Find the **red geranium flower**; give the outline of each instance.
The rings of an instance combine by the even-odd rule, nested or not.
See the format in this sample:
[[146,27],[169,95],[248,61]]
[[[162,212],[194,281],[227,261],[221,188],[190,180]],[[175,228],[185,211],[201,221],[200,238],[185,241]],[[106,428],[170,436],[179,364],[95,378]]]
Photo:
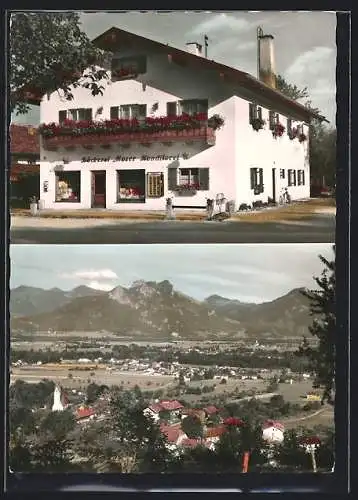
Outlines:
[[308,436],[301,439],[300,442],[303,445],[320,445],[321,443],[320,439],[316,436]]

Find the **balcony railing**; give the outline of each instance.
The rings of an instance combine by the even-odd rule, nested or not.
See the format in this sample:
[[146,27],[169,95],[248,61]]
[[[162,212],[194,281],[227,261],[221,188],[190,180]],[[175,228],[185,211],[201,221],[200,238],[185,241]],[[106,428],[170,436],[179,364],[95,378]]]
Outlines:
[[[59,147],[72,148],[80,147],[91,148],[98,145],[105,147],[115,143],[124,144],[136,143],[149,144],[155,142],[167,143],[180,141],[189,142],[204,142],[208,145],[215,145],[215,130],[222,125],[224,121],[219,117],[208,120],[207,115],[203,114],[188,116],[156,118],[146,118],[142,121],[136,120],[109,120],[101,122],[86,121],[76,122],[67,120],[61,125],[53,123],[39,126],[39,131],[43,138],[43,145],[45,149],[55,149]],[[218,126],[218,118],[223,122]]]

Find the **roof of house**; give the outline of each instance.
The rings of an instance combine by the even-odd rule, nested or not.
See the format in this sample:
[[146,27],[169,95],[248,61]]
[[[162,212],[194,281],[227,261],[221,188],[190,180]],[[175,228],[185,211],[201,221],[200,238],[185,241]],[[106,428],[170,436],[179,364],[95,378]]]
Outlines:
[[207,414],[210,414],[208,415],[214,414],[219,412],[219,410],[216,406],[212,405],[209,406],[203,409]]
[[263,429],[267,429],[273,427],[283,432],[284,432],[284,425],[277,421],[271,420],[267,420],[269,421],[264,422],[263,427],[262,425]]
[[247,73],[206,58],[202,56],[198,56],[189,52],[175,48],[167,44],[161,43],[116,27],[112,27],[91,41],[101,50],[110,51],[118,50],[121,44],[134,47],[151,48],[155,50],[159,50],[171,56],[173,60],[184,65],[189,64],[198,68],[212,70],[218,72],[225,81],[230,81],[238,84],[249,91],[262,96],[277,104],[287,107],[308,119],[312,117],[327,121],[323,116],[319,115],[308,109],[303,105],[287,97],[279,91],[270,87],[251,75]]
[[23,154],[40,155],[40,149],[39,136],[35,127],[31,125],[24,125],[10,124],[10,150],[11,154]]
[[86,418],[91,416],[95,413],[93,409],[89,408],[78,408],[76,412],[76,418],[79,419]]
[[224,426],[215,426],[217,427],[208,428],[205,433],[205,438],[208,438],[219,437],[227,431],[226,427]]
[[172,443],[176,443],[179,437],[180,436],[184,434],[184,432],[182,431],[180,423],[175,425],[170,426],[166,425],[162,425],[160,428],[161,432],[165,435],[168,441]]
[[176,400],[164,400],[157,403],[152,404],[147,407],[155,413],[158,413],[162,411],[171,411],[183,408],[185,407],[178,401]]

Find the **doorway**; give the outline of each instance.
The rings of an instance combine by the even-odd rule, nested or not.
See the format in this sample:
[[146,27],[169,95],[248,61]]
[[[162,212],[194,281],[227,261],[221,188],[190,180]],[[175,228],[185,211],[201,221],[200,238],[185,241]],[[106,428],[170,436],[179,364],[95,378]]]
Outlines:
[[91,208],[106,208],[106,171],[91,171]]
[[272,196],[273,202],[277,203],[276,202],[276,168],[272,168]]

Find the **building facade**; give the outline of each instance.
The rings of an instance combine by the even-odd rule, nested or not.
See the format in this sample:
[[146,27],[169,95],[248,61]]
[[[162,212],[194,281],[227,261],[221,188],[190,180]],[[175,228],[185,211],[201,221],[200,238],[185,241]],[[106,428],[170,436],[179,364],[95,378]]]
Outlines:
[[285,187],[293,200],[307,198],[310,194],[310,173],[308,152],[310,116],[308,110],[247,74],[205,59],[196,46],[196,54],[178,50],[118,29],[113,28],[93,41],[97,46],[112,51],[112,62],[103,64],[112,78],[103,82],[105,89],[103,95],[91,96],[89,90],[80,87],[73,89],[74,100],[66,101],[56,92],[43,97],[40,105],[41,127],[40,198],[45,209],[73,209],[104,208],[114,210],[164,210],[168,197],[176,207],[205,208],[208,199],[234,201],[237,210],[242,204],[252,205],[255,201],[277,201]]

